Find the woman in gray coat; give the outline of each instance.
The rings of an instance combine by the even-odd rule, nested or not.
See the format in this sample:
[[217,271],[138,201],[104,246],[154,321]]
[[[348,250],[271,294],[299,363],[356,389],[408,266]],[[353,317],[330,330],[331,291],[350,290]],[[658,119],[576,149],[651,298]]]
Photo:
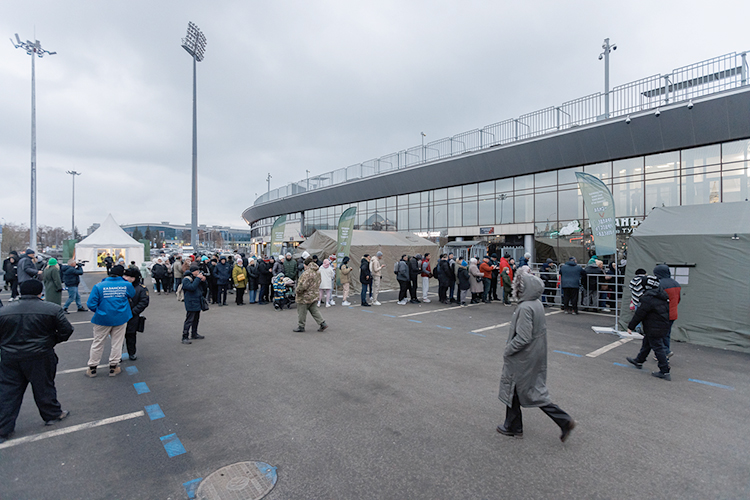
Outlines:
[[546,321],[544,309],[540,299],[544,289],[543,281],[530,273],[529,269],[526,265],[517,271],[513,281],[513,293],[519,302],[511,320],[509,336],[504,353],[504,362],[500,384],[499,398],[506,406],[506,418],[504,424],[497,427],[497,432],[507,436],[522,438],[523,430],[521,407],[538,407],[548,415],[562,430],[561,441],[565,442],[576,423],[569,415],[556,405],[551,403],[546,385],[547,365],[547,356]]
[[479,296],[484,290],[482,279],[483,275],[477,265],[477,258],[471,258],[468,269],[470,276],[470,280],[471,304],[479,303]]

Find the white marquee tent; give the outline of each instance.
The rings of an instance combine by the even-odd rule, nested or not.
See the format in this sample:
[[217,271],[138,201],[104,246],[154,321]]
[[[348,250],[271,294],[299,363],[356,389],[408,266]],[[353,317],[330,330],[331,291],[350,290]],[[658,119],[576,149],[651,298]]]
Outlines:
[[127,264],[134,260],[139,269],[144,259],[144,245],[131,237],[116,223],[110,213],[107,218],[97,230],[75,245],[75,256],[78,261],[89,261],[83,266],[84,272],[107,271],[102,259],[109,253],[116,262],[122,256]]

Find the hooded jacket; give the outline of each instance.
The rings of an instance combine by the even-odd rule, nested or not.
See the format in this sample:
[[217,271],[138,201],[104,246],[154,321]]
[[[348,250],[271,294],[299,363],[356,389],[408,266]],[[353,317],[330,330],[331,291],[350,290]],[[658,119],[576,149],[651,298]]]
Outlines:
[[519,278],[523,280],[522,290],[519,286],[518,304],[511,320],[509,336],[507,340],[503,358],[504,360],[500,384],[499,399],[508,406],[512,406],[513,395],[516,390],[521,407],[538,407],[551,403],[546,385],[547,363],[547,335],[545,311],[540,299],[544,289],[544,285],[542,280],[530,274],[526,274]]
[[230,279],[232,275],[232,269],[226,259],[220,259],[225,262],[220,261],[215,268],[215,274],[217,285],[228,285]]
[[83,271],[82,267],[77,265],[75,266],[61,265],[60,268],[61,273],[62,281],[67,287],[75,287],[79,286],[80,282],[80,276],[83,275]]
[[678,307],[681,297],[681,285],[675,280],[671,278],[669,268],[666,264],[659,264],[654,269],[654,274],[659,280],[661,286],[667,294],[669,298],[669,320],[674,322],[678,317]]
[[135,295],[129,299],[131,309],[132,317],[127,323],[126,329],[126,333],[132,333],[136,332],[138,327],[140,314],[148,307],[150,299],[149,296],[148,287],[137,281],[132,284],[135,290]]
[[298,264],[295,260],[290,258],[289,261],[285,259],[283,267],[284,269],[284,276],[293,280],[296,280],[298,275]]
[[33,260],[26,254],[19,262],[17,268],[17,276],[19,284],[24,282],[30,279],[38,279],[38,270]]
[[561,277],[561,288],[578,288],[586,277],[586,273],[583,268],[570,259],[565,264],[560,266],[559,270]]
[[111,276],[98,283],[94,286],[87,301],[87,306],[94,314],[91,323],[104,326],[118,326],[127,323],[132,316],[130,304],[128,299],[135,295],[135,290],[131,283],[118,276]]
[[313,302],[317,302],[319,296],[320,276],[318,273],[318,266],[312,261],[307,267],[298,280],[296,290],[296,302],[300,304],[312,304]]
[[402,281],[407,282],[410,280],[409,270],[409,266],[407,261],[403,260],[398,261],[397,266],[397,270],[396,277],[398,281]]
[[364,285],[365,284],[372,284],[372,276],[370,270],[369,263],[366,258],[363,257],[361,260],[360,271],[360,283]]
[[456,262],[457,271],[457,275],[459,286],[459,290],[469,290],[471,286],[471,277],[468,270],[468,265],[464,266]]
[[341,285],[350,283],[350,274],[353,268],[349,264],[350,260],[347,256],[343,261],[339,269],[340,273],[340,282],[343,284]]
[[638,324],[642,322],[644,333],[647,337],[658,338],[662,338],[666,336],[669,331],[669,298],[666,292],[660,286],[657,288],[651,288],[646,290],[640,298],[640,304],[628,325],[628,329],[634,330]]

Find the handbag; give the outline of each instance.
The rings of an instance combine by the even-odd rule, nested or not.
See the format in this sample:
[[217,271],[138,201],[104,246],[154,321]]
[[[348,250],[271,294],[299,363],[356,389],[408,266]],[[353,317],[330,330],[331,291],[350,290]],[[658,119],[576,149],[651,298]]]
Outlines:
[[241,282],[245,280],[245,274],[243,273],[239,273],[236,278],[238,282]]
[[204,296],[201,296],[201,311],[207,311],[210,309],[208,301]]
[[136,330],[138,332],[144,332],[146,318],[142,316],[139,316],[138,320],[138,324]]
[[182,284],[180,284],[177,290],[176,295],[176,299],[179,301],[184,301],[184,292],[182,286]]

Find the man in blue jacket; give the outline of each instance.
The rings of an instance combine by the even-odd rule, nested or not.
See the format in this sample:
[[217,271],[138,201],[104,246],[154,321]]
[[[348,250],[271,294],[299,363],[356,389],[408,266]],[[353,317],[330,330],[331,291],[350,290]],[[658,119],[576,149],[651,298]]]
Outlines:
[[578,315],[579,288],[582,282],[586,277],[586,273],[582,267],[577,264],[575,257],[571,257],[564,265],[560,266],[561,284],[563,295],[563,308],[566,314],[573,314]]
[[60,268],[63,284],[67,287],[68,293],[68,298],[63,307],[65,313],[68,314],[68,307],[74,300],[76,303],[78,312],[86,312],[87,310],[82,306],[81,299],[78,289],[80,282],[80,277],[83,273],[82,265],[75,262],[75,259],[69,259],[68,265],[64,265]]
[[101,359],[107,336],[111,336],[111,348],[109,360],[109,376],[113,377],[121,372],[119,365],[122,355],[122,347],[126,332],[126,326],[132,315],[129,299],[135,295],[135,290],[131,283],[123,279],[124,269],[123,265],[116,265],[111,268],[109,276],[93,287],[86,306],[94,313],[92,319],[94,339],[91,346],[87,373],[87,377],[95,377],[97,373],[97,367]]

